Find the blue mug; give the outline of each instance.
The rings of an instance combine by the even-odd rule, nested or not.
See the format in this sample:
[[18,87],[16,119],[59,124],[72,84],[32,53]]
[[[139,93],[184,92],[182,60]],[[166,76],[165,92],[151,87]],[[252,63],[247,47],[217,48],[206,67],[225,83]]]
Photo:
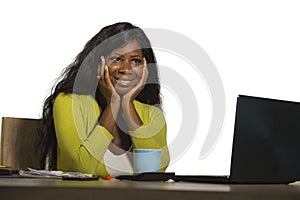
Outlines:
[[134,159],[134,173],[136,174],[146,172],[159,172],[160,168],[161,154],[161,149],[134,149],[133,152],[133,157],[134,155],[133,161]]

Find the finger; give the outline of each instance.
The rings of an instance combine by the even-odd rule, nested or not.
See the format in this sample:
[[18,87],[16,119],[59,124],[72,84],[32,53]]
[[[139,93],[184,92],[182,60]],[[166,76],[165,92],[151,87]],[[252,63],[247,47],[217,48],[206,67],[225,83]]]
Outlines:
[[148,70],[146,58],[144,57],[143,59],[144,63],[142,64],[144,64],[143,68],[144,66],[143,71],[147,73],[145,74],[148,75]]
[[100,57],[100,62],[97,69],[97,78],[100,79],[103,73],[103,67],[105,60],[103,56]]
[[141,81],[142,84],[144,85],[147,79],[148,75],[147,61],[146,60],[144,56],[143,61],[144,61],[143,64],[143,71]]
[[98,65],[97,72],[97,77],[100,81],[101,73],[101,61]]
[[106,80],[107,74],[105,69],[107,68],[105,66],[104,69],[102,65],[101,68],[102,75],[101,78],[101,82],[103,85],[103,86],[107,87]]
[[105,75],[104,74],[104,73],[105,69],[104,71],[105,65],[105,60],[104,56],[101,56],[101,76]]
[[110,76],[108,68],[108,66],[105,66],[104,71],[104,79],[105,83],[108,87],[112,88],[113,86],[111,82]]

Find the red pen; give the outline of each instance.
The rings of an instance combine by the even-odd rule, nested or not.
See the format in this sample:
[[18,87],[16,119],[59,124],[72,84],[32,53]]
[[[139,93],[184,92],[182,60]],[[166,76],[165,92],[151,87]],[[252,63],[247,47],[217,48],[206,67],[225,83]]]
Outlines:
[[112,177],[110,176],[101,176],[102,179],[107,180],[111,180]]

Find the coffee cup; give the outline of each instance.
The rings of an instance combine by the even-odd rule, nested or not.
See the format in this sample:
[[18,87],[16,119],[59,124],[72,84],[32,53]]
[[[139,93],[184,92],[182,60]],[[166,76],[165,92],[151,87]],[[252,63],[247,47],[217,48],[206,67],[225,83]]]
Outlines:
[[134,173],[137,174],[145,172],[159,172],[160,168],[161,156],[161,149],[134,149],[133,152],[134,169]]

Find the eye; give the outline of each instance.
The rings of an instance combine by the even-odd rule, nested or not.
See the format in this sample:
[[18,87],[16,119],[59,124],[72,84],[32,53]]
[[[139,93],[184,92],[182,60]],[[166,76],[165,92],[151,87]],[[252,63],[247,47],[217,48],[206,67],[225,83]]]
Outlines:
[[118,62],[118,63],[122,61],[122,58],[120,57],[112,57],[111,56],[110,61],[114,62]]
[[142,62],[142,60],[138,58],[134,58],[133,60],[132,58],[132,63],[137,64],[141,64]]

